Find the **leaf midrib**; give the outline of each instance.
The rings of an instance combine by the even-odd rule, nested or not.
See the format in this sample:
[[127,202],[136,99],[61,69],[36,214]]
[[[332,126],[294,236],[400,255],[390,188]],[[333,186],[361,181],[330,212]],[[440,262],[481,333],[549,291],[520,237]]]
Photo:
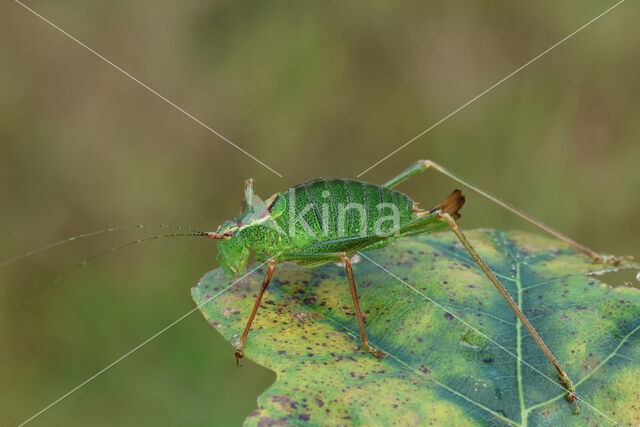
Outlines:
[[[528,417],[526,411],[526,402],[525,404],[522,376],[522,333],[521,329],[522,323],[518,317],[516,323],[516,353],[517,357],[516,361],[517,365],[517,369],[516,378],[519,398],[521,419],[521,426],[526,427]],[[516,264],[516,277],[515,281],[517,292],[517,300],[516,298],[517,305],[522,313],[522,296],[521,271],[521,265],[519,261],[515,260]],[[513,255],[509,252],[508,252],[511,257]]]

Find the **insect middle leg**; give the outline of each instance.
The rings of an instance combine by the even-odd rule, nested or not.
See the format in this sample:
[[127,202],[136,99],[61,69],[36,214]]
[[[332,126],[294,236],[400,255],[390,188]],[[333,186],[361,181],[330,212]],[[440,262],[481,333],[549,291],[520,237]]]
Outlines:
[[547,225],[538,219],[483,190],[471,183],[463,179],[436,163],[430,160],[419,160],[400,174],[383,184],[385,187],[392,188],[407,180],[414,175],[419,174],[431,168],[455,181],[488,199],[558,239],[563,241],[575,249],[583,253],[591,258],[596,262],[617,265],[623,260],[619,257],[599,254],[591,249],[584,246]]
[[447,222],[462,244],[474,260],[483,271],[503,297],[512,309],[556,370],[567,390],[567,400],[574,403],[576,407],[576,414],[579,410],[575,389],[572,382],[565,371],[518,306],[488,266],[475,250],[461,230],[454,219],[448,214],[444,213],[439,216]]
[[354,304],[356,316],[357,318],[360,330],[363,348],[374,355],[378,359],[383,357],[384,353],[371,347],[368,341],[365,330],[363,317],[360,309],[358,297],[350,259],[345,253],[340,254],[340,259],[344,262]]
[[243,348],[245,343],[253,321],[256,315],[258,309],[261,303],[261,300],[266,289],[272,277],[276,264],[274,260],[270,260],[268,263],[268,269],[255,302],[255,303],[247,323],[237,347],[235,351],[236,365],[239,366],[239,360],[244,357],[243,352]]

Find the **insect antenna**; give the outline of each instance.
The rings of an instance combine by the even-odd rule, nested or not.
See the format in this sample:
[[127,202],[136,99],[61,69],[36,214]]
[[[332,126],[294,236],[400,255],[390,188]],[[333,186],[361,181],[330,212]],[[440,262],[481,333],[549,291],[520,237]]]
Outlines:
[[162,224],[136,224],[138,225],[117,226],[76,235],[54,242],[39,248],[5,260],[0,262],[0,268],[1,268],[54,248],[61,245],[77,240],[102,234],[132,229],[153,228],[166,228],[193,231],[195,233],[205,233],[193,227],[186,226]]
[[156,235],[127,242],[114,246],[106,250],[85,259],[68,270],[58,276],[38,291],[25,301],[26,303],[51,287],[55,285],[75,271],[95,260],[123,248],[144,242],[163,238],[178,237],[209,237],[211,233],[201,231],[197,230],[197,232],[187,233],[173,233]]

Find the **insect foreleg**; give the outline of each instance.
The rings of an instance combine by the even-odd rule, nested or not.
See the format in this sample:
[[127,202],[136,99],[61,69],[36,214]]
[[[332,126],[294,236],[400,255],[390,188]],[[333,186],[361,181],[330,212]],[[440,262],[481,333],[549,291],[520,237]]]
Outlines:
[[467,251],[500,293],[515,313],[557,371],[568,392],[567,396],[567,400],[576,404],[576,412],[579,412],[575,390],[572,382],[558,361],[525,316],[518,306],[488,266],[482,259],[472,246],[458,226],[454,219],[448,214],[445,213],[440,215],[449,225]]
[[268,263],[268,269],[255,302],[255,303],[239,343],[235,351],[236,365],[239,366],[239,360],[244,357],[243,352],[243,348],[245,343],[253,321],[256,315],[257,311],[259,307],[264,293],[272,277],[276,264],[274,260],[270,260]]
[[622,260],[618,257],[607,255],[602,255],[582,245],[547,225],[532,216],[489,193],[483,190],[471,183],[457,176],[448,170],[436,163],[430,160],[419,160],[400,174],[385,183],[385,187],[392,188],[405,181],[412,176],[423,172],[431,168],[455,181],[481,195],[530,223],[570,245],[570,246],[592,258],[595,262],[604,263],[608,263],[618,265]]
[[341,260],[344,262],[348,278],[355,309],[355,311],[360,330],[363,348],[373,354],[378,360],[385,354],[384,353],[371,347],[368,341],[365,330],[363,318],[361,312],[354,278],[350,259],[344,252],[340,256]]

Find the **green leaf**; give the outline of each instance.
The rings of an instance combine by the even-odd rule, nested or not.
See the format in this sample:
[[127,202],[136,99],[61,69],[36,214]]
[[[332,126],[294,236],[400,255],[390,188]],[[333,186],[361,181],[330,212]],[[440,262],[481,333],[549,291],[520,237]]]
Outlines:
[[[505,425],[597,425],[608,424],[637,425],[640,421],[640,291],[636,288],[607,286],[595,272],[616,270],[611,266],[598,265],[558,241],[528,233],[479,230],[467,232],[470,239],[533,324],[576,385],[582,413],[575,415],[553,368],[508,306],[450,232],[398,240],[383,249],[366,252],[354,269],[362,309],[366,314],[366,328],[370,342],[387,354],[381,361],[361,351],[359,332],[344,268],[335,264],[305,269],[292,264],[279,264],[259,310],[243,353],[249,358],[277,373],[277,381],[258,398],[258,410],[246,418],[247,425],[268,425],[276,422],[322,424]],[[206,274],[192,293],[206,319],[234,346],[243,330],[265,271],[263,267],[215,298],[210,298],[234,281],[219,269]],[[391,271],[394,277],[366,258]],[[639,267],[626,261],[624,267]],[[228,356],[233,364],[232,347]]]

